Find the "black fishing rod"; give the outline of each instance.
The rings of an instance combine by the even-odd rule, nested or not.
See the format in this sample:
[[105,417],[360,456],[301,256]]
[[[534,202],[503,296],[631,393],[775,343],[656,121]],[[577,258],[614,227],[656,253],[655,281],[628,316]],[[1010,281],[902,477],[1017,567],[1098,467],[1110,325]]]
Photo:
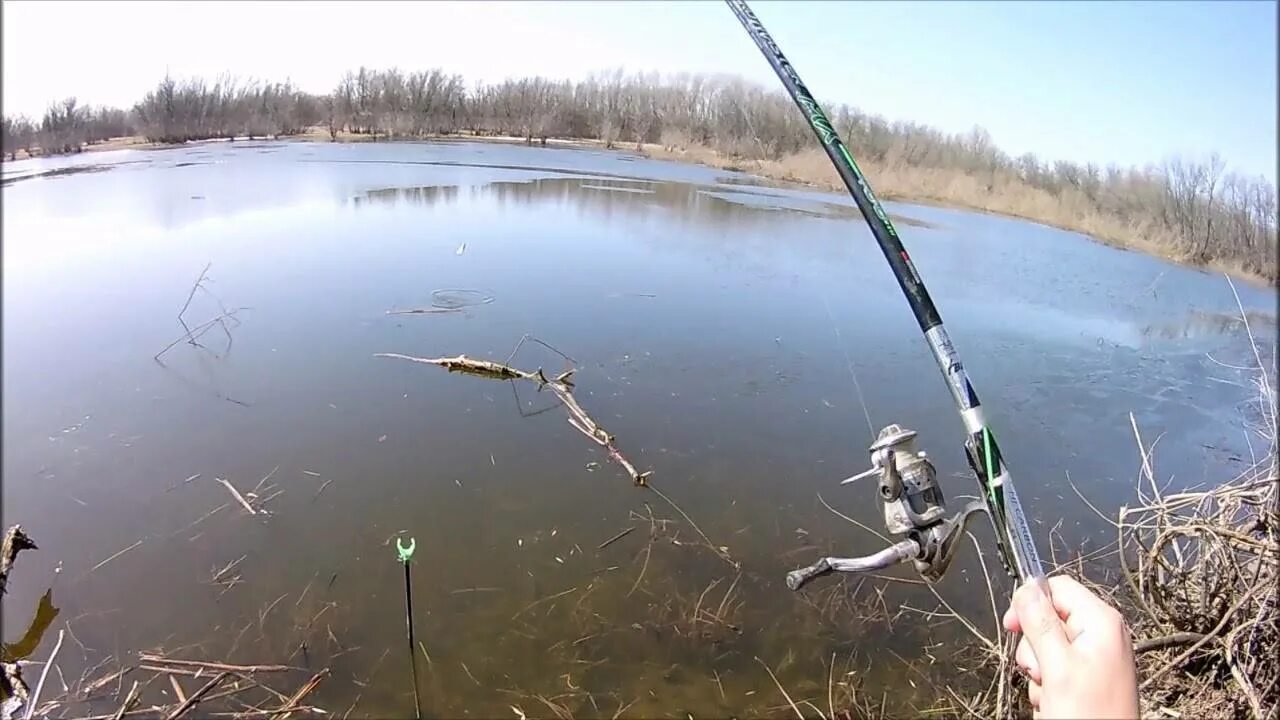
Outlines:
[[[814,132],[864,217],[894,274],[928,343],[953,397],[968,435],[965,445],[969,463],[981,485],[984,504],[993,524],[1001,558],[1007,570],[1021,581],[1044,578],[1044,571],[1024,514],[996,441],[987,424],[981,405],[933,302],[890,219],[854,160],[823,111],[768,32],[743,0],[725,0],[761,51],[797,105],[806,116]],[[896,435],[887,429],[873,447],[873,460],[878,446],[890,449],[887,456],[891,468],[892,448],[904,432],[899,428]],[[882,470],[881,463],[877,461],[875,470]]]

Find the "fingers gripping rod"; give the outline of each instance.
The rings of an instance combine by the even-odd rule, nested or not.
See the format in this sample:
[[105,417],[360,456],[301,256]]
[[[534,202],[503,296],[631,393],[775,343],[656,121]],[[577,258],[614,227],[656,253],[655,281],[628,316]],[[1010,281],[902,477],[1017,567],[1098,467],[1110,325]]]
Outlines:
[[945,501],[936,479],[936,471],[924,452],[915,449],[916,432],[893,423],[881,430],[876,440],[870,447],[873,468],[842,481],[842,485],[878,475],[878,495],[882,503],[886,528],[891,535],[906,536],[902,540],[874,554],[850,558],[823,557],[812,565],[788,573],[786,580],[789,589],[797,590],[811,579],[830,572],[866,572],[878,570],[910,560],[919,574],[929,580],[937,580],[944,574],[953,559],[961,532],[976,513],[986,511],[982,502],[973,500],[951,518],[946,517]]

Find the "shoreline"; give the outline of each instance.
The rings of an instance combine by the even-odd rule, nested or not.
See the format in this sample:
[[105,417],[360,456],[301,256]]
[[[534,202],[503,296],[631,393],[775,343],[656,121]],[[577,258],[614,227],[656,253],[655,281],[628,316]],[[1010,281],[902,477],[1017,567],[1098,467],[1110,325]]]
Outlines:
[[[597,139],[548,138],[529,143],[522,137],[494,135],[435,134],[410,138],[371,137],[341,130],[334,141],[324,127],[313,127],[301,134],[268,140],[275,142],[395,143],[400,142],[473,142],[555,148],[600,150],[633,155],[655,160],[686,163],[747,174],[784,188],[788,186],[844,194],[845,188],[821,151],[816,148],[778,160],[758,160],[724,155],[708,147],[673,148],[653,143],[616,143],[611,147]],[[899,171],[905,177],[891,177],[894,171],[866,163],[868,178],[881,184],[876,193],[883,200],[974,212],[1039,224],[1059,230],[1076,233],[1098,243],[1122,250],[1141,253],[1201,272],[1220,272],[1257,286],[1275,289],[1280,287],[1280,279],[1271,280],[1260,274],[1218,262],[1200,263],[1191,261],[1158,242],[1132,237],[1116,228],[1091,227],[1085,222],[1073,223],[1047,216],[1049,212],[1031,213],[1007,206],[1017,201],[996,191],[979,194],[995,202],[983,203],[943,195],[924,186],[939,184],[946,188],[955,188],[957,180],[974,179],[961,173],[929,170]],[[213,139],[181,144],[166,144],[147,141],[138,135],[111,139],[82,148],[84,153],[124,150],[163,150],[192,144],[230,142],[225,139]],[[247,143],[250,138],[236,138]],[[915,185],[914,192],[907,185]]]

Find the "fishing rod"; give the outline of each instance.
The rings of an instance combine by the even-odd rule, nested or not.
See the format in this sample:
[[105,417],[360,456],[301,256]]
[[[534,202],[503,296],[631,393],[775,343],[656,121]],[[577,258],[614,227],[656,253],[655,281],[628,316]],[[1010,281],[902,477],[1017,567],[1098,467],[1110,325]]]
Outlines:
[[873,468],[844,482],[880,474],[880,492],[889,531],[906,535],[906,539],[870,558],[824,558],[813,566],[788,574],[788,585],[795,589],[812,577],[831,571],[862,571],[912,559],[923,575],[939,577],[949,564],[961,529],[974,511],[984,507],[993,524],[1000,557],[1007,571],[1021,582],[1035,579],[1043,583],[1044,571],[1010,475],[977,396],[931,298],[890,219],[840,137],[789,61],[744,0],[726,0],[807,120],[861,212],[895,276],[944,377],[967,432],[966,455],[982,489],[982,505],[974,503],[949,520],[942,519],[945,511],[935,472],[923,453],[914,449],[915,433],[893,424],[883,429],[871,448]]

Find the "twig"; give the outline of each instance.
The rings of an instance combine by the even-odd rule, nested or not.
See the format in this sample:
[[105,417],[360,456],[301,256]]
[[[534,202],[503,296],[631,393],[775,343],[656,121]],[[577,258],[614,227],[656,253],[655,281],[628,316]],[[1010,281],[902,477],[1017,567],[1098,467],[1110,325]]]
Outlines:
[[273,608],[288,595],[288,593],[284,593],[269,604],[265,610],[259,614],[259,626],[260,632],[262,631],[266,616],[270,613]]
[[248,556],[247,554],[243,554],[237,559],[230,562],[220,570],[215,573],[211,579],[210,583],[218,583],[222,577],[224,575],[233,569]]
[[192,667],[235,673],[277,672],[300,671],[308,671],[307,669],[294,666],[275,664],[249,665],[238,665],[216,662],[197,661],[168,658],[152,653],[140,653],[139,659],[146,662]]
[[740,566],[733,560],[726,549],[714,545],[709,538],[693,520],[687,513],[656,487],[650,486],[648,487],[684,517],[684,518],[702,538],[710,549],[718,556],[736,569]]
[[279,465],[276,465],[268,474],[263,477],[251,492],[256,494],[261,488],[279,469]]
[[25,720],[31,720],[39,700],[41,692],[50,668],[53,664],[62,645],[64,637],[64,631],[60,629],[56,643],[50,655],[43,668],[35,689],[30,698],[25,716]]
[[329,674],[329,670],[326,668],[315,674],[312,678],[290,697],[282,707],[277,710],[277,714],[272,715],[272,720],[281,720],[297,710],[298,703],[315,689],[325,677]]
[[202,285],[212,264],[210,260],[206,265],[193,284],[189,293],[188,297],[177,315],[179,322],[185,324],[182,319],[186,311],[189,307],[197,290],[202,288]]
[[114,720],[119,720],[135,706],[140,699],[138,691],[138,681],[134,680],[132,685],[125,699],[111,718]]
[[512,617],[513,621],[529,610],[541,604],[558,598],[576,591],[579,587],[575,586],[568,589],[535,601],[526,606],[514,615]]
[[200,523],[229,506],[229,501],[215,508],[191,523],[172,534],[170,537],[173,537],[193,528]]
[[428,307],[424,308],[415,308],[400,310],[388,310],[384,313],[389,316],[394,315],[427,314],[440,314],[460,312],[463,308],[451,308]]
[[766,670],[773,681],[797,716],[801,720],[805,720],[805,715],[801,712],[785,689],[778,680],[771,669],[757,655],[753,658]]
[[1189,632],[1178,632],[1154,638],[1148,638],[1134,643],[1133,647],[1135,655],[1151,651],[1163,649],[1177,645],[1195,643],[1204,639],[1205,635],[1201,633]]
[[160,359],[164,354],[175,346],[185,341],[193,342],[215,326],[220,324],[226,330],[225,321],[229,319],[234,319],[239,311],[250,309],[246,307],[241,307],[234,310],[227,311],[191,329],[187,333],[171,342],[153,356],[154,361],[163,365]]
[[186,702],[187,697],[178,682],[175,676],[170,674],[168,678],[177,698],[179,702]]
[[653,541],[652,534],[650,540],[645,549],[645,559],[640,572],[637,576],[635,581],[625,597],[631,596],[639,586],[644,577],[650,558]]
[[321,485],[312,498],[313,503],[320,495],[333,481],[333,479],[326,479]]
[[621,539],[635,530],[634,526],[631,526],[611,537],[598,545],[596,550],[601,550],[613,543]]
[[165,720],[176,720],[182,716],[199,702],[202,697],[217,686],[224,679],[231,673],[223,671],[217,675],[193,694],[190,696],[165,718]]
[[231,483],[220,477],[215,480],[225,486],[233,496],[246,510],[250,515],[255,515],[258,513]]
[[1255,586],[1244,593],[1222,617],[1215,627],[1174,659],[1164,664],[1158,672],[1152,674],[1139,686],[1139,690],[1143,690],[1170,669],[1176,667],[1193,653],[1209,641],[1219,635],[1232,617],[1251,598],[1259,586]]
[[102,561],[86,572],[86,575],[99,569],[111,561],[119,557],[129,551],[139,546],[143,543],[142,538],[133,544],[119,551]]

